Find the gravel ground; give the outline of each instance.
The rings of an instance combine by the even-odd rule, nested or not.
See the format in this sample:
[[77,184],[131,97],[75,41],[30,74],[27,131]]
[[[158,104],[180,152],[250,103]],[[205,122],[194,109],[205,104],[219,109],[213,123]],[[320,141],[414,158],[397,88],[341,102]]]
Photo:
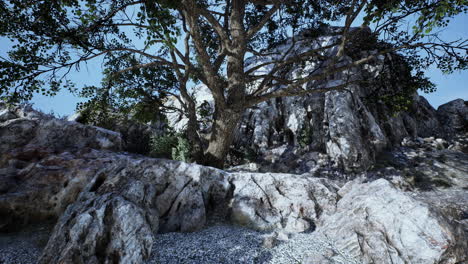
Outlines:
[[46,244],[53,226],[47,224],[43,225],[31,226],[18,232],[6,233],[0,233],[0,264],[35,264]]
[[[158,234],[154,243],[151,258],[146,264],[252,264],[292,264],[296,263],[309,264],[357,264],[358,262],[334,249],[332,245],[324,238],[314,233],[306,233],[291,235],[281,234],[277,237],[271,233],[260,232],[237,226],[222,224],[215,224],[200,231],[191,233],[174,233]],[[33,226],[18,232],[10,233],[0,233],[0,264],[35,264],[47,242],[53,226],[47,225]],[[274,248],[268,248],[262,245],[272,237],[276,237]]]
[[158,235],[154,244],[151,259],[146,264],[166,263],[171,264],[213,264],[262,263],[281,264],[300,263],[307,264],[358,263],[348,256],[334,249],[332,245],[314,233],[290,235],[289,237],[283,234],[283,240],[277,240],[276,246],[270,249],[263,246],[262,245],[265,238],[272,235],[240,227],[222,224],[224,225],[215,225],[198,232],[190,233],[170,233]]

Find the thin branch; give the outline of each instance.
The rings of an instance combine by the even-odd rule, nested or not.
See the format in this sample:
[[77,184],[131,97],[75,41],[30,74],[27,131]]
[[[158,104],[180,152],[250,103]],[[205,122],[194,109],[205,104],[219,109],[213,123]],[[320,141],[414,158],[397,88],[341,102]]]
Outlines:
[[257,25],[248,30],[247,35],[247,39],[251,39],[256,33],[260,31],[269,20],[274,13],[278,10],[280,6],[279,4],[275,4],[263,17]]
[[[316,89],[308,90],[302,90],[299,94],[295,92],[291,92],[306,83],[311,81],[315,81],[322,80],[331,75],[335,73],[343,71],[363,64],[375,59],[379,56],[383,55],[400,50],[405,49],[412,49],[420,47],[424,48],[428,46],[432,48],[437,47],[447,48],[451,44],[429,43],[417,43],[415,44],[406,44],[398,47],[386,49],[372,55],[370,55],[359,60],[347,64],[343,66],[332,68],[328,68],[319,74],[312,74],[299,80],[292,84],[287,87],[273,91],[263,95],[249,96],[248,103],[246,104],[250,105],[255,104],[269,99],[283,96],[287,96],[311,93],[317,92]],[[460,49],[464,49],[462,46]]]

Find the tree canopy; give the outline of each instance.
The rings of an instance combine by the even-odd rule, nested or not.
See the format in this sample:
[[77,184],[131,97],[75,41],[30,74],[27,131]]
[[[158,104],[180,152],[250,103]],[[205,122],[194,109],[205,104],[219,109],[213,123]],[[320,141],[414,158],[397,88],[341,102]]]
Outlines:
[[[394,52],[406,58],[415,78],[419,78],[426,88],[430,88],[422,74],[422,68],[435,64],[446,73],[467,69],[467,39],[446,40],[439,38],[439,30],[447,26],[453,17],[468,10],[468,0],[353,0],[349,1],[329,0],[153,0],[61,0],[57,1],[11,0],[0,2],[0,37],[11,39],[14,44],[7,57],[0,58],[0,99],[8,101],[28,100],[37,92],[54,95],[59,89],[69,89],[91,98],[87,105],[98,105],[102,103],[128,111],[135,110],[143,121],[152,118],[150,112],[179,111],[164,104],[169,96],[178,100],[187,119],[187,135],[200,162],[220,167],[233,139],[233,133],[245,109],[273,98],[344,89],[350,80],[331,86],[325,80],[334,74],[371,62],[381,55]],[[209,136],[200,136],[195,97],[190,95],[192,87],[200,83],[207,85],[214,99],[213,123]],[[69,71],[79,68],[88,61],[101,58],[103,79],[100,87],[76,87],[68,77]],[[351,49],[353,24],[362,17],[362,28],[370,27],[371,42],[379,52],[359,57]],[[298,48],[306,31],[310,35],[318,34],[328,24],[342,25],[332,33],[338,36],[329,43],[305,50]],[[322,62],[320,70],[307,71],[298,77],[284,74],[291,65],[306,68],[307,62]],[[252,66],[245,63],[248,56],[269,58]],[[273,49],[279,45],[288,46],[280,52]],[[259,68],[267,71],[259,74]]]

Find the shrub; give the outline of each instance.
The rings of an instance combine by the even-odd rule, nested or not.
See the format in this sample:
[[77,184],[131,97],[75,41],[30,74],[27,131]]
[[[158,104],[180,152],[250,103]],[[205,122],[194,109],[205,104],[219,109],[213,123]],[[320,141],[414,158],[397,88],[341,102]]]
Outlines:
[[191,150],[189,142],[186,138],[181,136],[177,136],[177,142],[176,146],[172,148],[172,159],[187,162],[191,161],[190,160],[190,156]]
[[157,158],[163,158],[189,162],[191,158],[190,155],[191,150],[190,145],[187,139],[181,133],[175,133],[177,134],[155,135],[151,136],[150,145],[151,150],[150,155]]
[[308,146],[312,143],[312,130],[311,126],[308,122],[306,123],[305,123],[301,130],[299,132],[298,139],[298,143],[301,148],[304,148]]

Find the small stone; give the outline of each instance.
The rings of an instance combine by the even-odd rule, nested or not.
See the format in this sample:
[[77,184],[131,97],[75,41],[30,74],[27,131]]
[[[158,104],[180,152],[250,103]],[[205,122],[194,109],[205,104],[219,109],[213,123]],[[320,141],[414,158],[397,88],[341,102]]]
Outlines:
[[334,252],[331,248],[327,248],[320,251],[320,254],[309,254],[304,257],[304,259],[303,263],[306,264],[330,264],[334,263],[332,259],[332,258],[335,254]]
[[434,137],[427,137],[423,139],[426,143],[430,143],[434,141]]
[[277,242],[277,237],[276,233],[275,233],[268,235],[264,236],[262,243],[262,246],[265,248],[271,249],[271,248],[275,247],[275,246]]
[[279,232],[276,232],[276,236],[278,240],[283,241],[288,241],[289,239],[289,234],[285,232],[281,231],[277,231]]

